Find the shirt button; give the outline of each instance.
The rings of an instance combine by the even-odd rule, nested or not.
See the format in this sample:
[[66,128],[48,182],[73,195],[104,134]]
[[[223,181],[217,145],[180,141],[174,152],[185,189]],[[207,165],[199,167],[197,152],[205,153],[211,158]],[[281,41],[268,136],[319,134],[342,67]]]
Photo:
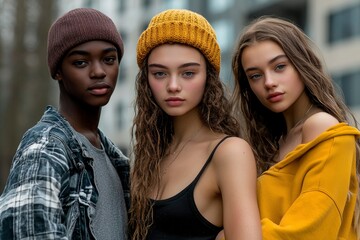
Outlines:
[[84,165],[83,162],[78,162],[76,165],[78,170],[83,170],[84,169]]

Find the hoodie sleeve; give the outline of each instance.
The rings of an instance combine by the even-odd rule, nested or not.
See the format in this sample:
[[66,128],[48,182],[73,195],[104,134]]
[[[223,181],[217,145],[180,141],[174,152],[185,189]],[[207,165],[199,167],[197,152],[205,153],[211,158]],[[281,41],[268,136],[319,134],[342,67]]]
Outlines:
[[277,240],[281,239],[302,240],[324,239],[328,240],[345,239],[355,239],[355,234],[351,227],[358,188],[356,173],[356,152],[354,135],[349,134],[330,137],[316,144],[279,169],[271,168],[258,179],[258,197],[261,216],[263,240]]

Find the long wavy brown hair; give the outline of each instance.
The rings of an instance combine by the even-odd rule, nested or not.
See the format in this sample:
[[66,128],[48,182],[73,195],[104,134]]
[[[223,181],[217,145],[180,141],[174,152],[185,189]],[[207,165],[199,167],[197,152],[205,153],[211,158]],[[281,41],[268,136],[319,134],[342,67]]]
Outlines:
[[[297,26],[287,20],[268,16],[264,16],[253,21],[240,35],[232,61],[232,66],[235,82],[234,90],[231,100],[235,114],[244,118],[246,125],[246,137],[252,146],[258,163],[259,173],[261,173],[269,168],[273,163],[279,149],[278,141],[281,136],[286,133],[286,126],[284,118],[281,113],[274,113],[263,106],[250,88],[245,72],[242,66],[241,57],[244,49],[249,46],[257,42],[268,40],[272,41],[280,46],[297,71],[305,85],[305,91],[312,104],[335,117],[340,122],[349,122],[357,128],[358,124],[354,116],[345,104],[341,96],[337,94],[336,90],[330,77],[326,72],[317,52],[315,45]],[[360,219],[359,208],[360,204],[359,197],[359,193],[357,199],[357,207],[353,221],[359,237],[359,217]],[[357,140],[357,175],[359,180],[359,140]]]
[[[129,228],[131,239],[136,240],[141,240],[145,239],[149,228],[152,223],[152,209],[149,195],[159,184],[161,174],[160,169],[160,164],[167,151],[172,140],[173,132],[173,123],[172,118],[165,113],[157,104],[151,92],[148,82],[147,58],[141,67],[136,79],[136,88],[135,115],[132,128],[132,138],[133,152],[131,178],[131,202]],[[237,120],[231,114],[231,108],[227,97],[225,85],[220,81],[219,74],[212,65],[207,62],[207,77],[204,95],[201,102],[198,107],[201,119],[205,126],[209,127],[212,131],[234,136],[240,136],[240,127]]]

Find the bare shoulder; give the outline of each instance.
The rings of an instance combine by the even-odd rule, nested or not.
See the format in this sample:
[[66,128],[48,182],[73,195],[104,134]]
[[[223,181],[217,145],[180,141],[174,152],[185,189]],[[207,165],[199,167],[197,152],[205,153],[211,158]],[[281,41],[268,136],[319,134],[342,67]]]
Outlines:
[[304,122],[302,130],[302,142],[305,143],[310,141],[314,139],[322,133],[324,132],[331,127],[339,123],[339,121],[333,116],[328,113],[324,112],[318,112],[311,116]]
[[[256,161],[252,150],[248,142],[241,138],[235,137],[230,137],[221,143],[217,149],[213,157],[211,164],[211,168],[214,169],[218,182],[219,186],[224,186],[228,185],[232,181],[239,183],[243,183],[247,186],[252,186],[252,184],[255,184],[256,178]],[[246,188],[244,185],[244,189]]]
[[218,150],[220,151],[224,151],[228,152],[229,151],[234,152],[251,151],[251,148],[248,142],[241,138],[237,137],[229,137],[226,139],[219,145]]
[[215,161],[223,161],[226,159],[246,159],[250,158],[252,161],[254,158],[253,152],[251,148],[251,147],[248,142],[241,138],[237,137],[230,137],[226,139],[218,146],[218,148],[215,153],[214,158]]

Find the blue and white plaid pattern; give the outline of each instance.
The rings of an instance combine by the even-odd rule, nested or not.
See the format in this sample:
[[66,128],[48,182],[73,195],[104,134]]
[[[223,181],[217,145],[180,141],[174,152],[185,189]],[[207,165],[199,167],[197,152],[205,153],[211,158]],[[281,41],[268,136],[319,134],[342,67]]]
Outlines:
[[[52,107],[48,107],[40,122],[26,132],[20,144],[14,157],[8,180],[3,193],[0,197],[0,239],[93,239],[89,224],[95,211],[95,207],[98,197],[98,193],[94,185],[94,178],[92,166],[92,159],[84,145],[79,142],[74,135],[68,122]],[[123,185],[125,199],[128,207],[130,202],[129,179],[129,165],[128,160],[115,145],[100,132],[100,136],[105,150],[116,169]]]

